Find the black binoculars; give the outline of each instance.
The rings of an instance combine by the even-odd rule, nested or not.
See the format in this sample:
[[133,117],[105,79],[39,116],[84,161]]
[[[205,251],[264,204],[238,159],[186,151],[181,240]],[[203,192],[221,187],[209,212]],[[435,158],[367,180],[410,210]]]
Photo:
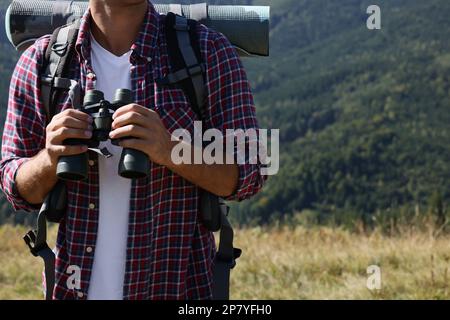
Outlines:
[[[99,148],[100,142],[109,140],[109,135],[113,121],[112,116],[117,109],[133,102],[133,98],[132,91],[125,89],[118,89],[115,94],[113,103],[105,100],[103,92],[96,90],[87,91],[85,95],[83,105],[81,111],[90,115],[93,119],[93,133],[91,139],[66,139],[63,145],[86,145],[90,148]],[[124,148],[122,152],[118,170],[118,174],[125,178],[134,179],[146,177],[149,172],[149,159],[147,155],[139,150]],[[57,177],[63,180],[78,181],[83,180],[88,178],[88,152],[82,154],[71,156],[64,156],[60,157],[57,165]],[[110,140],[113,145],[119,145],[119,141],[127,138]]]

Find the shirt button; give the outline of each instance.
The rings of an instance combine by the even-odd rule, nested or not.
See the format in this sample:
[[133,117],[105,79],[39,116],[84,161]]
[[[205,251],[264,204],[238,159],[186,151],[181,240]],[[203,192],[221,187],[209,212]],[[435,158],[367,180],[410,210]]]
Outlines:
[[86,252],[88,253],[92,253],[93,249],[93,248],[89,246],[89,247],[86,248]]
[[95,209],[95,204],[91,203],[90,205],[89,203],[89,208],[91,209]]
[[95,74],[91,72],[87,74],[87,78],[92,80],[93,79],[95,78]]
[[94,166],[95,165],[95,161],[93,160],[89,160],[89,164],[90,166]]
[[78,298],[83,298],[84,296],[85,295],[81,292],[78,292],[77,294]]

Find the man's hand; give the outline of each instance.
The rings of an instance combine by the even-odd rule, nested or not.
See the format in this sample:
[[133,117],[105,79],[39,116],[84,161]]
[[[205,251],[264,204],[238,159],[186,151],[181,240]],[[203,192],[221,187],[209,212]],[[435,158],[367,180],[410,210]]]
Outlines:
[[120,142],[121,147],[136,149],[147,154],[152,161],[166,167],[196,185],[219,196],[228,196],[234,193],[237,187],[239,175],[239,170],[236,164],[227,165],[221,164],[205,165],[185,164],[175,165],[171,158],[172,149],[178,142],[171,141],[171,135],[167,130],[156,112],[135,104],[131,104],[118,109],[113,116],[114,121],[112,125],[113,130],[110,134],[111,139],[130,137],[134,138],[124,140]]
[[72,146],[64,146],[63,143],[66,139],[72,138],[83,139],[87,139],[91,138],[93,129],[92,124],[92,118],[86,113],[73,109],[68,109],[54,116],[46,129],[46,149],[50,158],[52,163],[55,164],[61,156],[66,156],[75,155],[87,152],[88,148],[86,145]]
[[112,127],[113,131],[110,132],[110,139],[116,139],[125,138],[132,137],[119,142],[121,147],[135,149],[144,152],[155,163],[165,166],[169,166],[172,147],[171,137],[161,120],[159,116],[155,111],[148,109],[136,104],[131,104],[120,108],[114,113]]
[[87,151],[87,146],[63,146],[64,139],[75,138],[88,139],[92,134],[92,129],[90,116],[82,112],[73,109],[69,109],[55,115],[46,129],[46,143],[45,148],[34,157],[25,162],[19,169],[16,176],[16,183],[19,194],[28,202],[32,204],[41,204],[47,195],[53,188],[57,181],[56,170],[58,160],[60,156],[67,156],[80,154]]

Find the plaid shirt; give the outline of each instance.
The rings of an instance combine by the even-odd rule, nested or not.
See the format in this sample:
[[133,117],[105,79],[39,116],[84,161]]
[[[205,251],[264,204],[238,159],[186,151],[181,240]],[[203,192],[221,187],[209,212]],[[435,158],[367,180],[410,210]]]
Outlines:
[[[199,188],[163,166],[152,163],[149,177],[132,181],[126,260],[126,267],[123,291],[123,299],[211,299],[212,266],[215,250],[214,236],[198,221],[199,207]],[[39,40],[22,55],[12,76],[7,116],[3,135],[0,180],[2,189],[15,210],[33,211],[39,208],[26,202],[19,194],[15,185],[15,176],[19,167],[45,147],[45,130],[47,121],[40,90],[40,74],[44,53],[49,41],[49,35]],[[68,210],[59,227],[56,246],[56,283],[53,299],[86,299],[93,263],[99,217],[99,183],[97,157],[90,152],[91,163],[88,180],[79,182],[67,182],[68,196]],[[204,116],[204,126],[221,130],[257,128],[253,98],[242,64],[234,48],[222,34],[199,25],[198,30],[202,55],[206,66],[206,80],[208,95],[208,106]],[[159,87],[154,81],[172,71],[169,64],[164,28],[164,15],[159,15],[150,2],[148,12],[137,40],[132,47],[131,66],[132,85],[136,103],[157,111],[169,132],[183,127],[192,133],[197,116],[188,103],[182,89]],[[71,77],[79,82],[83,91],[95,88],[96,77],[90,61],[90,14],[89,9],[83,17],[76,45],[76,53],[71,64]],[[237,192],[227,200],[243,200],[255,194],[262,186],[264,179],[260,174],[260,165],[239,165],[240,175]],[[81,286],[80,290],[68,288],[66,282],[69,276],[66,269],[72,265],[81,269]],[[63,96],[56,111],[61,111],[72,107],[67,96]]]

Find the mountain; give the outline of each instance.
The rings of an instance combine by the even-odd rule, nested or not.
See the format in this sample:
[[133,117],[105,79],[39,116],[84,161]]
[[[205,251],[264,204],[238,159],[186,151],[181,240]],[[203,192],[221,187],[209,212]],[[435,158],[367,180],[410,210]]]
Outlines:
[[448,127],[450,118],[449,81],[450,54],[449,47],[450,23],[448,19],[450,3],[445,1],[380,1],[382,24],[382,30],[369,31],[366,26],[366,9],[373,2],[356,0],[289,1],[278,1],[273,6],[270,59],[249,62],[248,67],[256,98],[259,117],[262,127],[281,128],[281,169],[279,174],[271,178],[263,192],[251,202],[238,206],[239,220],[269,221],[272,217],[283,217],[307,209],[316,211],[318,221],[330,218],[339,221],[343,219],[342,215],[354,214],[365,221],[370,221],[376,212],[389,216],[389,211],[400,210],[411,211],[413,206],[425,207],[433,194],[439,193],[446,202],[450,198]]
[[[268,222],[274,219],[289,217],[302,212],[306,215],[313,213],[314,221],[320,222],[332,220],[338,223],[357,218],[369,222],[379,215],[389,216],[398,211],[412,212],[418,208],[427,208],[431,196],[438,194],[446,204],[450,198],[450,147],[448,143],[450,112],[450,53],[449,49],[450,23],[450,2],[443,0],[402,0],[378,1],[381,11],[382,30],[367,30],[367,8],[373,2],[362,0],[255,0],[251,1],[212,1],[208,3],[229,4],[239,3],[271,6],[271,57],[244,60],[255,96],[259,121],[262,128],[280,128],[280,172],[269,179],[263,191],[253,199],[233,206],[233,216],[238,223]],[[0,120],[4,121],[6,106],[7,83],[16,55],[2,37],[0,41],[0,70],[1,112]]]

